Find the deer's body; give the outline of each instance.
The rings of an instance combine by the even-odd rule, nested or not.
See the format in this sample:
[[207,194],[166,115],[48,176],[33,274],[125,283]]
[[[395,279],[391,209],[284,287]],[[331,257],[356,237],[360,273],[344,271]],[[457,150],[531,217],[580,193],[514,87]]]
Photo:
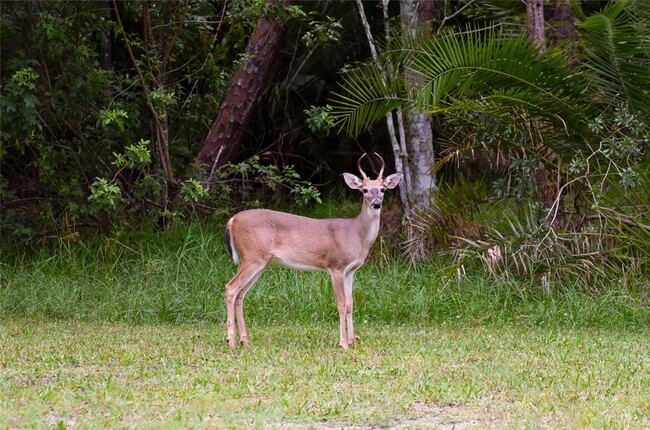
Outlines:
[[[227,224],[227,233],[230,237],[228,245],[234,261],[260,260],[272,265],[276,264],[299,270],[327,270],[338,267],[363,264],[368,254],[370,246],[375,242],[379,229],[379,212],[364,210],[355,218],[316,219],[263,209],[254,209],[241,212],[232,217]],[[301,230],[295,230],[294,225],[301,225]],[[296,247],[295,243],[301,243],[301,247]]]
[[381,175],[375,180],[368,179],[360,168],[364,180],[348,173],[344,174],[346,182],[351,188],[363,190],[364,198],[361,211],[356,218],[314,219],[286,213],[262,209],[247,210],[234,215],[228,222],[226,228],[227,245],[234,262],[241,264],[238,272],[226,286],[228,344],[235,348],[235,320],[242,344],[247,347],[248,342],[243,313],[243,302],[247,292],[269,265],[280,265],[300,270],[325,270],[330,274],[340,316],[340,344],[344,349],[355,341],[352,318],[353,304],[352,285],[355,271],[363,265],[378,234],[379,229],[381,204],[385,188],[395,188],[402,177],[395,173],[384,180]]

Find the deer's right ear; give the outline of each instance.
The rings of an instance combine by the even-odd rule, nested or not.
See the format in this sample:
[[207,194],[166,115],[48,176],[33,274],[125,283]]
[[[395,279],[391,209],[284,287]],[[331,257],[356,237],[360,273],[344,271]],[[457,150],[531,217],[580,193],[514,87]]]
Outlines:
[[358,190],[362,188],[363,184],[362,180],[356,176],[352,174],[348,173],[343,173],[344,179],[347,185],[352,189],[356,189]]

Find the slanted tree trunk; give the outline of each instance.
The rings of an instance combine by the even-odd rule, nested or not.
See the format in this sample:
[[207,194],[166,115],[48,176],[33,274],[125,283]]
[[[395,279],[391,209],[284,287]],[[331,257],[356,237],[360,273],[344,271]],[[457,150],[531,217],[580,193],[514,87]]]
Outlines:
[[[411,214],[411,210],[409,194],[411,189],[410,183],[411,177],[409,168],[408,155],[403,137],[404,134],[403,129],[402,113],[400,109],[396,113],[391,112],[386,115],[386,122],[390,140],[394,155],[396,172],[403,174],[404,178],[399,188],[399,193],[403,209],[403,221],[407,220]],[[378,61],[378,53],[365,12],[362,0],[356,0],[362,25],[366,34],[373,59]],[[389,0],[383,0],[383,7],[385,31],[385,36],[390,38],[390,32],[388,10],[388,6]],[[384,75],[390,72],[386,70],[383,70]],[[410,238],[410,234],[407,230],[407,237]],[[397,128],[395,123],[397,117]]]
[[[176,181],[173,175],[169,150],[169,132],[167,118],[166,107],[160,110],[155,107],[146,75],[136,58],[133,51],[131,42],[124,28],[119,11],[117,0],[112,0],[113,10],[133,66],[139,78],[151,120],[151,129],[154,159],[156,164],[160,169],[165,180],[162,192],[162,200],[160,204],[163,208],[167,207],[169,201],[170,189],[176,186]],[[145,40],[145,48],[150,55],[154,53],[153,44],[153,33],[150,17],[151,1],[142,3],[143,19],[143,32]],[[167,48],[164,52],[160,67],[155,72],[154,84],[156,88],[164,88],[165,65],[174,45],[175,36],[171,41],[166,39]],[[190,0],[185,0],[182,18],[176,25],[176,36],[182,28]]]
[[[221,105],[220,111],[204,141],[203,145],[197,156],[197,160],[206,166],[212,175],[216,169],[230,161],[237,155],[240,141],[244,134],[256,103],[276,56],[279,47],[279,43],[286,29],[285,23],[279,19],[271,19],[264,17],[258,20],[256,28],[245,50],[243,62],[233,77],[231,86]],[[276,0],[267,0],[271,3],[276,3]]]

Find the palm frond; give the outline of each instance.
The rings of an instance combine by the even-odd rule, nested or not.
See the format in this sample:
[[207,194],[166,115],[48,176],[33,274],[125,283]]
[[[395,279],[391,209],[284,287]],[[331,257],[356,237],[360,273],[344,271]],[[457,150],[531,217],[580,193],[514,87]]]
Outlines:
[[[345,76],[341,91],[333,96],[332,102],[337,122],[354,135],[398,106],[413,112],[442,113],[459,108],[455,104],[467,101],[488,101],[491,107],[502,105],[504,109],[514,109],[547,118],[560,129],[566,130],[569,123],[576,133],[586,130],[585,120],[590,104],[584,93],[584,82],[579,74],[570,69],[559,51],[549,50],[543,54],[524,37],[492,27],[484,29],[470,29],[466,31],[448,30],[439,35],[429,34],[417,37],[393,38],[380,60]],[[480,103],[474,103],[474,107],[480,107]]]
[[[577,150],[583,150],[587,148],[585,136],[585,125],[580,123],[578,118],[570,117],[561,117],[553,106],[547,105],[548,101],[541,95],[535,95],[525,91],[513,89],[495,92],[485,96],[472,99],[455,100],[446,111],[446,119],[458,126],[467,125],[478,131],[490,131],[493,137],[498,140],[499,146],[505,149],[521,149],[522,143],[527,150],[535,149],[530,144],[533,140],[561,155],[574,156]],[[504,129],[509,131],[508,135],[502,134]],[[527,136],[526,141],[521,140],[520,136]],[[483,115],[469,115],[470,113]]]
[[450,96],[460,100],[494,96],[494,103],[499,95],[510,94],[519,96],[508,100],[506,105],[512,105],[515,100],[520,102],[519,108],[536,115],[560,117],[567,123],[580,123],[589,104],[582,91],[581,77],[570,69],[559,51],[550,50],[542,54],[523,36],[506,34],[502,31],[493,28],[482,32],[477,31],[458,33],[450,32],[429,40],[422,46],[421,51],[410,56],[405,66],[411,76],[419,78],[410,81],[415,97],[415,107],[420,110],[435,109]]
[[581,44],[584,55],[584,65],[589,74],[593,88],[600,94],[601,102],[607,105],[619,105],[624,101],[635,111],[646,114],[650,111],[650,41],[647,23],[637,19],[628,6],[628,1],[623,0],[610,3],[600,12],[578,21],[581,38]]
[[331,102],[336,125],[345,130],[352,135],[357,135],[366,127],[375,122],[398,107],[405,105],[403,83],[399,76],[385,72],[379,64],[373,62],[361,68],[354,70],[343,76],[343,91],[339,93],[334,93]]

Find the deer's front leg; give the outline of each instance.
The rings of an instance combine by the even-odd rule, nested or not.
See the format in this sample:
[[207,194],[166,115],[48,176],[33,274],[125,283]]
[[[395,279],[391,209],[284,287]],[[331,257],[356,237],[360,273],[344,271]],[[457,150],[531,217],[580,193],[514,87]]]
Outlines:
[[344,283],[344,290],[346,305],[347,338],[348,344],[352,345],[356,342],[356,338],[354,334],[353,319],[353,292],[354,270],[351,270],[345,274]]
[[340,339],[339,344],[344,349],[348,349],[348,342],[346,332],[346,300],[344,288],[344,274],[340,271],[330,271],[332,280],[332,284],[337,303],[337,307],[339,314],[339,333]]

